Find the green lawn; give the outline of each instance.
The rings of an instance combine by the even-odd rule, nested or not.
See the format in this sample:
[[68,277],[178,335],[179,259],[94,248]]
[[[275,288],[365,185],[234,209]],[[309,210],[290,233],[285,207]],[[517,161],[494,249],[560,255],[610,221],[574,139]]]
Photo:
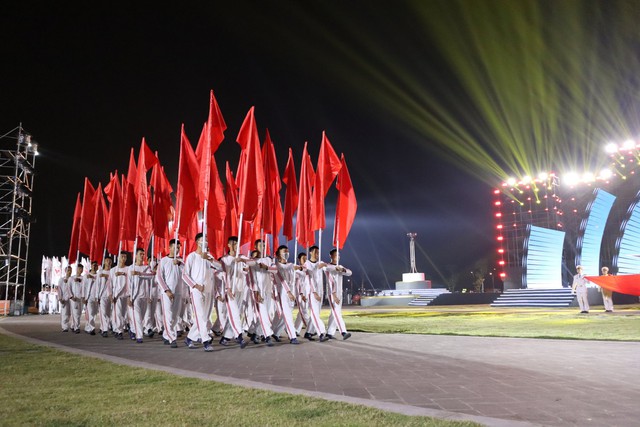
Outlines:
[[592,310],[589,315],[578,314],[578,308],[558,309],[496,309],[485,306],[445,307],[436,307],[424,309],[375,309],[375,308],[351,310],[346,306],[342,313],[349,331],[389,333],[402,333],[510,337],[640,341],[640,306],[632,306],[616,307],[616,313],[605,313],[600,309]]
[[433,418],[404,416],[367,407],[293,395],[244,388],[208,381],[186,378],[161,372],[123,366],[91,358],[71,354],[0,335],[0,424],[4,426],[40,425],[52,426],[111,425],[162,426],[191,425],[257,426],[339,426],[478,426],[473,423],[438,420]]

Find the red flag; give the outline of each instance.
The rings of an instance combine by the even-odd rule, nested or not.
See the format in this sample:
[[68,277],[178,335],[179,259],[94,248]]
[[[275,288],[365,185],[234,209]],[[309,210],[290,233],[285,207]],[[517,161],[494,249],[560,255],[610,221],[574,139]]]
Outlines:
[[260,145],[254,115],[254,107],[251,107],[244,121],[237,138],[237,141],[242,147],[239,172],[237,177],[239,190],[239,200],[238,204],[239,214],[243,216],[244,220],[249,221],[253,220],[258,212],[264,193],[265,184],[263,166],[260,149]]
[[106,245],[108,252],[112,254],[117,254],[118,250],[122,207],[122,191],[117,170],[110,182],[105,188],[105,192],[110,203],[108,218],[107,222]]
[[294,235],[293,232],[293,217],[297,209],[298,203],[298,192],[295,171],[295,167],[291,148],[289,148],[289,156],[282,180],[286,186],[283,228],[283,235],[286,236],[287,240],[292,240]]
[[264,163],[265,184],[266,186],[264,196],[262,211],[262,226],[265,234],[272,234],[274,241],[274,247],[277,247],[277,237],[283,222],[283,215],[280,197],[281,184],[275,149],[267,129],[264,143],[262,149],[262,156]]
[[69,264],[73,263],[77,260],[78,244],[79,237],[80,231],[80,227],[81,213],[82,207],[80,199],[80,193],[78,193],[73,216],[73,220],[71,238],[68,256]]
[[208,199],[210,188],[211,176],[210,172],[211,168],[211,140],[208,136],[207,123],[204,123],[195,153],[198,164],[198,186],[197,190],[198,198],[198,210],[204,210],[204,201]]
[[[138,166],[137,171],[144,170],[145,173],[149,171],[153,166],[159,162],[157,157],[147,145],[144,136],[142,139],[141,146],[139,154]],[[141,162],[141,159],[145,160]]]
[[181,140],[179,166],[178,176],[177,195],[176,221],[178,225],[178,232],[180,236],[194,238],[188,235],[190,226],[194,219],[198,210],[198,163],[191,144],[188,139],[184,131],[184,123],[181,129]]
[[153,212],[152,216],[153,224],[153,234],[158,238],[170,239],[168,224],[173,218],[172,200],[171,199],[172,188],[165,174],[164,168],[157,162],[152,169],[151,182],[151,186],[153,189]]
[[[130,183],[135,184],[137,180],[137,168],[135,162],[134,148],[131,148],[129,164],[127,177],[127,181]],[[123,187],[123,191],[125,189],[124,185]]]
[[78,249],[84,254],[89,255],[91,247],[91,243],[90,243],[95,211],[94,202],[95,189],[94,188],[87,178],[85,178],[84,187],[84,192],[81,212],[80,225],[80,231],[78,243]]
[[611,275],[603,276],[586,276],[586,279],[604,288],[614,292],[630,295],[640,296],[640,274],[632,274],[630,275],[621,275],[615,276]]
[[338,191],[338,196],[335,217],[333,241],[333,245],[342,250],[352,226],[357,210],[357,203],[351,179],[343,154],[341,157],[341,168],[336,183],[336,187]]
[[224,238],[225,240],[232,236],[237,236],[238,232],[238,193],[235,180],[229,166],[229,162],[226,162],[226,187],[225,194],[226,202],[225,229]]
[[118,240],[123,242],[123,250],[129,249],[129,242],[133,242],[136,237],[137,203],[136,193],[137,173],[137,167],[135,162],[134,149],[132,148],[130,153],[130,157],[127,178],[122,177],[122,186],[123,202],[121,208],[121,215],[119,236]]
[[214,95],[213,90],[210,90],[210,103],[209,114],[207,122],[207,126],[208,136],[210,140],[210,149],[212,154],[216,152],[219,146],[224,139],[224,132],[227,127]]
[[141,149],[139,153],[138,163],[137,178],[135,188],[135,192],[137,196],[136,219],[136,236],[138,239],[138,247],[146,247],[149,243],[153,226],[151,218],[150,205],[150,199],[149,190],[147,182],[147,174],[146,165],[157,163],[157,158],[151,153],[155,161],[146,159],[150,152],[143,137]]
[[337,175],[341,166],[340,159],[333,149],[324,131],[323,131],[321,144],[316,171],[315,180],[313,187],[311,222],[312,230],[324,229],[326,225],[324,199],[334,179]]
[[94,204],[95,208],[93,227],[91,237],[90,254],[90,260],[102,263],[104,255],[104,249],[106,236],[107,214],[107,210],[102,191],[101,183],[99,184],[95,194]]
[[209,192],[207,212],[206,213],[209,248],[213,248],[212,253],[218,257],[224,254],[225,243],[223,230],[227,210],[225,194],[218,170],[214,155],[212,153],[211,157],[210,182],[211,184]]
[[298,202],[296,229],[296,238],[299,244],[305,247],[311,246],[314,242],[314,234],[311,225],[310,213],[311,197],[311,183],[313,180],[313,169],[310,158],[307,151],[307,144],[305,141],[302,157],[302,162],[300,172],[300,182]]

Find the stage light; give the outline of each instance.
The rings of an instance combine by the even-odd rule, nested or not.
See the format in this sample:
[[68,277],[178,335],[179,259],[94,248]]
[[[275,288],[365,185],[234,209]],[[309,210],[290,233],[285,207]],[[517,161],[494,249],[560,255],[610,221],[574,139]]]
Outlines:
[[511,177],[507,179],[507,184],[511,186],[514,186],[516,183],[516,179],[512,177]]
[[498,248],[498,253],[503,254],[504,253],[504,249],[500,248],[499,250]]
[[503,272],[499,274],[500,277],[504,279],[506,277],[506,273]]
[[494,192],[494,194],[500,194],[500,190],[499,189],[495,189]]
[[496,201],[494,204],[496,205],[494,206],[500,206],[501,204],[501,202],[500,201]]
[[497,239],[498,241],[502,241],[503,240],[503,236],[498,236]]
[[589,183],[587,182],[591,182],[595,181],[595,177],[593,173],[589,172],[585,172],[583,176],[583,181]]
[[542,181],[543,181],[547,180],[548,176],[548,174],[544,172],[538,175],[538,179]]
[[502,260],[497,263],[502,266],[505,264],[505,263],[506,262]]
[[618,151],[618,147],[616,143],[613,142],[609,142],[605,147],[605,151],[608,153],[614,153]]
[[579,181],[579,177],[577,173],[573,172],[567,172],[563,177],[564,183],[569,186],[573,186],[577,184]]
[[502,216],[503,215],[499,212],[494,215],[498,218]]
[[501,228],[502,230],[503,226],[502,224],[498,224],[496,228],[500,230]]
[[612,174],[611,170],[604,168],[606,169],[602,169],[600,173],[600,178],[605,180],[610,178],[612,175]]
[[622,148],[626,150],[630,150],[634,149],[636,145],[634,140],[629,139],[624,141]]
[[529,183],[530,181],[531,183],[531,177],[527,175],[523,177],[522,182],[525,184]]

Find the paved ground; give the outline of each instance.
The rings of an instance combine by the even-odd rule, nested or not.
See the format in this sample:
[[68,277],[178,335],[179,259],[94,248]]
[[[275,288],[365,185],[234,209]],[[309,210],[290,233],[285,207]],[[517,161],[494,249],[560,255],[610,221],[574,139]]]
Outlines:
[[[244,349],[216,345],[213,354],[185,348],[171,349],[163,345],[160,338],[148,339],[142,344],[83,334],[60,333],[58,316],[37,316],[7,317],[0,322],[0,332],[20,335],[34,342],[44,343],[69,351],[101,357],[112,361],[229,383],[362,404],[413,415],[426,415],[449,419],[472,420],[491,426],[545,425],[550,426],[639,426],[640,419],[640,343],[439,336],[396,334],[392,335],[356,333],[349,341],[307,342],[297,346],[281,343],[272,348],[251,345]],[[271,368],[257,370],[258,365]]]

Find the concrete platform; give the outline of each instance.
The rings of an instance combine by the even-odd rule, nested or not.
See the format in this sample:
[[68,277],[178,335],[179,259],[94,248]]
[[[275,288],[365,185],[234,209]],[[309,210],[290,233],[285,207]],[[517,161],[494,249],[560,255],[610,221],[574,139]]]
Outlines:
[[[0,332],[67,351],[101,358],[119,363],[166,371],[176,374],[234,384],[366,405],[400,413],[479,422],[489,426],[638,426],[640,418],[640,343],[564,340],[548,340],[395,334],[391,335],[355,333],[349,341],[307,342],[297,346],[281,343],[272,348],[251,345],[244,349],[216,345],[213,354],[185,348],[171,349],[163,345],[159,338],[148,339],[142,344],[83,334],[60,333],[59,316],[15,316],[0,320]],[[272,369],[261,371],[255,369],[257,361],[270,358]]]

